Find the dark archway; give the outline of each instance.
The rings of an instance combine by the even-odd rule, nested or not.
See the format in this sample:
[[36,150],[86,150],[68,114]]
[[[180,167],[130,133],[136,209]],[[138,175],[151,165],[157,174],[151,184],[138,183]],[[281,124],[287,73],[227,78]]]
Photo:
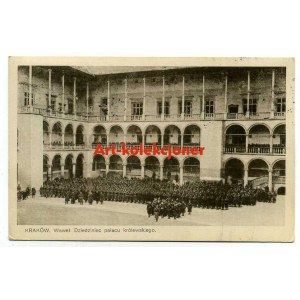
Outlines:
[[286,188],[284,187],[279,187],[277,191],[277,194],[280,195],[285,195],[286,193]]
[[129,175],[135,177],[140,177],[141,175],[141,163],[140,159],[136,156],[130,156],[127,158],[127,162],[126,175]]
[[154,156],[148,156],[150,157],[146,157],[145,162],[145,175],[146,177],[150,177],[154,179],[155,179],[158,177],[159,177],[160,168],[160,164],[158,158]]
[[49,124],[45,121],[43,121],[43,144],[48,146],[50,143],[50,128]]
[[83,163],[84,159],[83,154],[79,154],[76,160],[76,175],[75,173],[76,178],[82,178],[83,176]]
[[104,172],[106,171],[106,167],[105,158],[101,155],[96,155],[95,157],[94,155],[92,169],[93,171],[97,171],[99,174],[104,171]]
[[79,125],[76,130],[76,145],[82,146],[83,144],[84,146],[84,129],[82,125]]
[[199,180],[200,176],[200,162],[197,158],[193,157],[189,157],[184,160],[183,169],[183,174],[184,180],[189,180],[187,181],[195,180]]
[[171,159],[167,159],[167,157],[164,161],[164,177],[165,177],[169,180],[173,180],[173,179],[178,177],[179,179],[179,173],[180,169],[179,167],[179,163],[178,159],[172,156]]
[[112,155],[109,159],[109,170],[112,171],[117,172],[121,172],[123,169],[123,165],[122,158],[118,155]]
[[73,178],[73,156],[74,155],[71,154],[67,155],[67,156],[65,160],[65,170],[67,171],[66,178]]
[[64,145],[68,147],[68,146],[72,146],[73,144],[73,128],[71,124],[68,124],[65,128]]
[[225,178],[227,181],[228,177],[230,177],[234,180],[242,180],[244,177],[244,165],[242,161],[238,159],[232,158],[227,161],[225,165]]

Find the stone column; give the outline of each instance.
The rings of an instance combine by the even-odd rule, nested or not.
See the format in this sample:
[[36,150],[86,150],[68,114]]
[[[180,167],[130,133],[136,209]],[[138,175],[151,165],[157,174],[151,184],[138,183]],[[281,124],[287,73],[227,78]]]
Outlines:
[[143,112],[142,119],[145,120],[145,116],[146,114],[145,115],[146,110],[145,112],[146,108],[146,80],[144,75],[143,82]]
[[179,178],[180,182],[180,185],[183,185],[183,167],[184,166],[180,165],[180,174]]
[[77,177],[76,176],[76,163],[72,163],[72,170],[73,178]]
[[185,132],[181,133],[180,138],[181,136],[181,147],[182,149],[184,142],[183,144],[184,140],[184,134],[183,133]]
[[109,172],[109,162],[104,163],[106,164],[106,174],[110,173]]
[[125,79],[125,95],[124,110],[124,121],[126,121],[127,115],[127,79]]
[[64,115],[65,111],[65,82],[64,73],[62,76],[62,112]]
[[271,95],[271,107],[270,118],[274,118],[274,110],[275,94],[275,69],[272,69],[272,78]]
[[246,153],[248,153],[249,140],[249,136],[250,135],[246,134],[246,146],[245,144],[246,148]]
[[49,148],[52,148],[52,133],[50,130],[49,135]]
[[163,76],[162,92],[162,109],[161,118],[162,122],[164,120],[165,112],[165,76]]
[[65,133],[62,133],[62,147],[64,150],[65,140]]
[[126,177],[126,168],[127,164],[125,163],[123,163],[123,177]]
[[110,111],[110,81],[107,81],[107,114],[106,118],[108,122],[109,121]]
[[29,69],[29,90],[28,94],[29,98],[28,105],[29,105],[33,106],[32,91],[32,67],[30,64]]
[[244,179],[243,177],[244,183],[244,188],[248,183],[248,169],[244,169]]
[[185,116],[184,108],[185,106],[185,78],[183,75],[182,84],[182,108],[181,119],[184,120]]
[[64,170],[65,172],[64,167],[66,165],[63,164],[61,164],[61,177],[65,178],[64,177]]
[[273,149],[273,136],[274,135],[270,134],[270,143],[269,141],[270,145],[270,152],[272,155]]
[[162,182],[163,178],[163,166],[164,165],[160,164],[160,179]]
[[272,185],[272,178],[273,172],[272,174],[272,169],[269,169],[268,182],[269,191],[272,191],[273,190]]
[[52,165],[49,164],[48,167],[48,177],[50,181],[52,178]]
[[49,78],[48,85],[48,108],[51,113],[51,94],[52,92],[51,87],[52,89],[51,84],[51,74],[52,70],[50,69],[48,69]]
[[228,98],[227,100],[228,94],[228,76],[226,73],[225,78],[225,89],[224,94],[225,110],[225,119],[227,119],[228,107],[228,102],[227,104]]
[[164,145],[164,134],[161,134],[161,149]]
[[86,94],[86,111],[88,117],[89,111],[89,84],[87,81]]
[[145,134],[142,133],[142,144],[144,148],[145,146]]
[[73,114],[76,115],[76,77],[74,77],[73,84]]
[[202,82],[202,107],[201,118],[204,119],[205,117],[205,75],[203,75]]
[[143,179],[145,176],[145,165],[143,162],[141,165],[141,178]]
[[249,118],[250,116],[249,106],[250,104],[250,71],[248,71],[247,80],[248,78],[247,83],[247,106],[246,117]]
[[75,147],[76,143],[76,134],[73,134],[73,144]]

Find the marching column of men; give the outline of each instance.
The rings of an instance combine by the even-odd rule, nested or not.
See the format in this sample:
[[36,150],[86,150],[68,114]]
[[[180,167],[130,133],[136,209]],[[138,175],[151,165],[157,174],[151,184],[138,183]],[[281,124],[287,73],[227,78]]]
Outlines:
[[256,205],[257,202],[276,202],[276,195],[262,189],[253,189],[249,186],[244,187],[240,185],[230,185],[219,182],[210,182],[204,181],[192,182],[188,182],[181,186],[166,180],[162,181],[148,178],[144,179],[128,179],[116,175],[110,174],[106,177],[88,178],[62,179],[56,179],[52,181],[46,181],[40,189],[40,195],[47,198],[54,197],[65,198],[65,204],[74,204],[77,202],[81,205],[85,203],[92,205],[94,202],[103,204],[104,201],[110,201],[147,204],[147,213],[149,217],[153,215],[157,221],[159,217],[164,217],[177,219],[184,216],[187,208],[189,215],[192,211],[192,207],[196,207],[204,209],[212,209],[227,210],[231,207],[241,207],[245,205]]

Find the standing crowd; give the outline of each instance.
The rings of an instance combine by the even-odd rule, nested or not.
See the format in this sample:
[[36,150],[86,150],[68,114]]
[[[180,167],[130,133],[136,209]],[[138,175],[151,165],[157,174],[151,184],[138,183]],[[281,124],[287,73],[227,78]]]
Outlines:
[[[57,179],[50,181],[46,181],[40,189],[40,196],[48,198],[54,197],[65,198],[65,204],[74,204],[77,202],[80,204],[89,203],[91,206],[94,202],[103,204],[104,201],[110,201],[147,204],[147,213],[149,217],[154,216],[157,221],[159,217],[165,217],[177,219],[185,215],[186,211],[190,214],[193,207],[208,209],[227,210],[231,207],[241,207],[245,205],[255,206],[257,202],[276,202],[276,195],[264,189],[254,189],[249,186],[244,187],[240,185],[229,185],[222,182],[210,182],[206,181],[188,182],[181,186],[173,183],[167,180],[162,181],[151,178],[140,179],[134,178],[132,179],[124,178],[118,175],[110,174],[105,177],[89,178]],[[31,192],[30,188],[25,189],[25,195]]]

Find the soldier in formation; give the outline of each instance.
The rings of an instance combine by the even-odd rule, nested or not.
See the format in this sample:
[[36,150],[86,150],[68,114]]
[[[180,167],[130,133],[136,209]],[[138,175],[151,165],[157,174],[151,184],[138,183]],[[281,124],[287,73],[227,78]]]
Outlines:
[[[231,185],[220,182],[210,182],[206,181],[188,182],[180,186],[169,181],[160,181],[159,179],[151,178],[140,179],[134,178],[130,179],[108,174],[106,177],[88,178],[57,179],[50,181],[46,181],[40,189],[40,196],[48,198],[54,197],[65,198],[65,204],[74,204],[77,202],[81,204],[87,203],[91,205],[95,202],[97,204],[107,201],[147,204],[147,213],[149,217],[155,214],[159,217],[178,218],[184,215],[186,210],[191,213],[193,207],[205,209],[227,210],[232,207],[253,206],[258,202],[269,202],[271,203],[276,201],[276,195],[263,189],[254,189],[249,186],[244,187],[240,185]],[[27,192],[30,192],[30,188]]]

